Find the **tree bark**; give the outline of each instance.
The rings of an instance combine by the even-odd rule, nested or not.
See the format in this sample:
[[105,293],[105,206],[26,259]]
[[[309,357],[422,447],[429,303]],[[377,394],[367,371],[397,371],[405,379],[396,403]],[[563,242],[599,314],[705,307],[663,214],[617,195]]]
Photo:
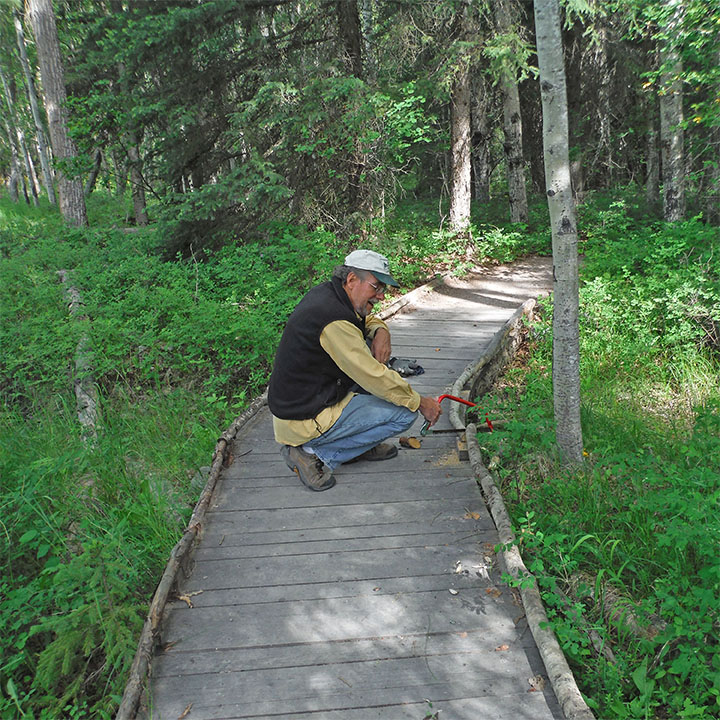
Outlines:
[[451,187],[449,217],[452,230],[458,234],[465,234],[469,231],[471,202],[471,138],[470,107],[470,73],[464,66],[458,73],[453,83],[451,103]]
[[8,140],[8,144],[10,152],[10,173],[7,179],[6,185],[11,201],[17,203],[19,199],[19,185],[21,181],[21,174],[19,168],[19,161],[16,143],[16,139],[7,118],[3,118],[3,122]]
[[552,230],[554,289],[553,332],[553,389],[556,438],[564,461],[568,463],[581,463],[583,446],[580,415],[578,250],[575,206],[572,194],[570,174],[568,115],[563,51],[558,0],[535,0],[534,7],[543,116],[543,140],[546,187]]
[[95,151],[93,161],[93,166],[85,185],[84,192],[85,197],[88,197],[92,192],[95,186],[102,162],[102,152],[99,147]]
[[[505,141],[504,146],[507,168],[508,189],[511,223],[526,223],[528,219],[528,208],[525,181],[525,174],[522,141],[522,121],[516,67],[502,67],[500,81],[499,82],[503,98],[503,125]],[[507,34],[513,32],[513,20],[511,10],[506,0],[494,0],[493,5],[496,24],[500,34]]]
[[668,36],[661,50],[660,136],[662,164],[663,194],[663,216],[666,221],[673,222],[683,219],[685,214],[685,194],[684,181],[685,171],[683,119],[682,62],[676,46],[674,33],[679,31],[683,10],[682,0],[666,0],[666,4],[673,14],[667,29]]
[[[708,190],[706,194],[705,207],[705,214],[706,220],[712,224],[716,225],[720,224],[720,126],[716,125],[715,127],[710,129],[710,133],[711,163],[708,169]],[[720,97],[720,82],[716,86],[717,97]],[[720,66],[720,52],[718,52],[717,59],[718,68]],[[718,39],[720,45],[720,36]]]
[[40,110],[32,72],[27,53],[21,15],[15,10],[13,14],[20,60],[25,78],[28,97],[35,126],[39,159],[46,190],[50,204],[57,204],[55,193],[53,177],[44,127]]
[[136,133],[131,131],[127,134],[128,146],[127,152],[134,213],[136,226],[147,226],[149,222],[147,211],[144,183],[142,171],[142,162],[138,148],[139,143]]
[[488,203],[490,199],[490,180],[492,171],[490,153],[490,143],[492,135],[491,124],[488,119],[491,103],[491,99],[488,85],[483,78],[476,78],[472,85],[474,89],[471,116],[471,126],[472,130],[471,147],[474,199],[479,203]]
[[363,74],[362,51],[362,38],[357,0],[337,0],[336,5],[339,27],[344,49],[352,73],[356,78],[361,78]]
[[20,135],[15,122],[15,113],[13,97],[3,69],[0,65],[0,80],[7,109],[7,113],[4,118],[4,123],[9,142],[10,152],[10,175],[8,179],[8,189],[11,199],[16,203],[19,198],[19,186],[22,182],[24,195],[27,203],[29,201],[23,175],[21,171],[21,158],[24,148],[24,144],[20,142]]
[[19,124],[16,128],[18,141],[18,145],[23,157],[26,170],[26,175],[30,189],[30,193],[32,197],[33,203],[37,208],[39,203],[35,170],[25,139],[25,135]]
[[653,105],[648,123],[646,149],[646,181],[645,185],[646,201],[649,207],[656,211],[659,209],[660,185],[660,160],[658,148],[658,135],[656,127],[656,115],[657,107]]
[[[77,154],[74,142],[69,135],[67,126],[66,93],[64,74],[56,25],[51,0],[28,0],[28,16],[34,32],[47,113],[51,144],[56,161],[72,162]],[[65,167],[58,174],[58,190],[60,211],[67,222],[76,226],[87,226],[87,216],[82,184],[79,178],[70,177]]]
[[376,77],[376,68],[375,57],[372,45],[372,39],[374,23],[373,0],[362,0],[361,20],[362,24],[362,37],[365,75],[369,80],[374,81]]

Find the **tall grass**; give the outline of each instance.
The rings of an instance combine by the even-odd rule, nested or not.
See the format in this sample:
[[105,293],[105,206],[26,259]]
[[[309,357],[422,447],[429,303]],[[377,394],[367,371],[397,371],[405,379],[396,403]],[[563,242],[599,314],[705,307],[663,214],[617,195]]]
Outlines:
[[[603,720],[646,718],[711,718],[720,716],[720,470],[720,347],[712,329],[720,326],[720,263],[716,256],[720,232],[697,221],[668,225],[635,219],[622,202],[600,209],[598,204],[585,209],[585,261],[581,276],[581,409],[586,457],[584,468],[571,470],[561,467],[555,454],[552,410],[550,307],[530,333],[532,350],[530,362],[509,372],[499,390],[482,402],[509,418],[506,432],[480,436],[489,456],[498,456],[501,481],[530,567],[536,573],[556,631],[592,707]],[[595,630],[614,652],[614,662],[599,653],[588,630]]]

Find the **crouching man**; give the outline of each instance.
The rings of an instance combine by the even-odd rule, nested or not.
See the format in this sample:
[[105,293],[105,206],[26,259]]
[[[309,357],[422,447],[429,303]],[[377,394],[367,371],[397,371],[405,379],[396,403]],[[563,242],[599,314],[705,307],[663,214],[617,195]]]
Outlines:
[[373,305],[384,297],[386,285],[398,286],[390,274],[387,258],[371,250],[356,250],[346,257],[343,265],[336,267],[330,280],[311,289],[299,303],[289,318],[278,348],[269,385],[268,403],[273,416],[274,433],[288,467],[297,474],[304,485],[315,491],[327,490],[335,485],[333,470],[340,464],[356,460],[387,460],[397,455],[397,446],[382,441],[409,429],[420,412],[432,426],[442,413],[436,398],[421,396],[396,372],[385,365],[391,354],[390,332],[382,320],[371,316]]

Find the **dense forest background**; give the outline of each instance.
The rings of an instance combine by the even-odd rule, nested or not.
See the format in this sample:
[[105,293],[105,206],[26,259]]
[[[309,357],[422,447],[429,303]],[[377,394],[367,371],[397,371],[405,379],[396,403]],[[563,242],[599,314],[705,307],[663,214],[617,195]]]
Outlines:
[[[118,705],[150,596],[195,501],[216,437],[265,385],[282,324],[299,297],[350,249],[364,244],[388,255],[395,275],[409,288],[435,274],[551,251],[533,4],[524,0],[4,0],[0,4],[0,78],[4,105],[0,134],[0,347],[0,494],[3,553],[0,583],[0,717],[110,718]],[[562,46],[567,84],[569,170],[577,209],[581,276],[582,417],[586,466],[570,471],[558,462],[553,444],[551,305],[530,332],[527,352],[487,403],[508,420],[507,430],[481,440],[512,507],[526,558],[538,578],[558,636],[591,705],[602,718],[713,718],[720,713],[718,592],[720,383],[720,6],[709,0],[569,1],[563,4]]]

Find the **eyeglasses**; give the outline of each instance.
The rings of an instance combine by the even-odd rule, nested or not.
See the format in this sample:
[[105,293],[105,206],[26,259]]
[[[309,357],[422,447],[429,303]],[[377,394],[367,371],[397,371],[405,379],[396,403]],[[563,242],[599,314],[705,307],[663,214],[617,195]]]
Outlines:
[[383,284],[377,285],[373,283],[366,279],[365,278],[365,282],[372,287],[375,291],[375,295],[384,295],[386,291],[386,286]]

